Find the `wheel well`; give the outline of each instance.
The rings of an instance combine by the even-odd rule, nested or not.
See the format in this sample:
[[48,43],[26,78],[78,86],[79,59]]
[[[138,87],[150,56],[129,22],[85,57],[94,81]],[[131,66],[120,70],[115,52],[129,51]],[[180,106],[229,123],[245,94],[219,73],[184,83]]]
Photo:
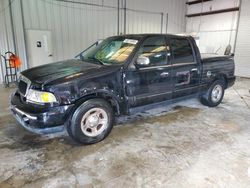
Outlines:
[[76,104],[74,110],[74,111],[84,102],[90,99],[99,98],[97,99],[102,99],[106,101],[110,104],[113,109],[115,114],[119,115],[120,113],[120,109],[118,101],[113,97],[105,93],[92,93],[94,94],[90,94],[83,97],[79,99],[74,103]]
[[221,74],[216,77],[215,78],[212,83],[217,80],[223,80],[225,84],[225,90],[228,86],[228,82],[227,77],[225,74]]
[[226,75],[222,74],[221,77],[221,79],[223,79],[225,86],[226,89],[228,86],[228,80]]

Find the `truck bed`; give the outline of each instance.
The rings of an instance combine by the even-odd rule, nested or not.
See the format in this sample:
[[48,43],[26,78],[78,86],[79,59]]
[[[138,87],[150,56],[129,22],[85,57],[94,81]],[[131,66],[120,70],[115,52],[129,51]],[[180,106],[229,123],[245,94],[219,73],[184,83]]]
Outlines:
[[201,58],[203,62],[209,62],[213,61],[212,62],[216,61],[220,61],[232,59],[234,57],[227,55],[221,55],[209,53],[201,53]]
[[233,77],[234,75],[234,63],[233,56],[226,56],[214,54],[201,54],[202,68],[202,83],[209,83],[209,81],[211,81],[210,77],[208,76],[208,72],[211,72],[211,76],[215,75],[220,72],[228,77]]

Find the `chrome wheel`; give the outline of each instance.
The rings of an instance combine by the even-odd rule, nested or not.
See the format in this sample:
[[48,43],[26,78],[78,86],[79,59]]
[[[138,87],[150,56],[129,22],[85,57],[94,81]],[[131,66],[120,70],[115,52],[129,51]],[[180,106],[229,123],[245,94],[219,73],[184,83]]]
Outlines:
[[101,108],[92,108],[86,112],[82,118],[81,123],[81,129],[82,131],[86,136],[93,137],[100,135],[108,126],[108,115],[106,111]]
[[223,93],[223,89],[221,85],[215,85],[212,91],[211,98],[214,103],[217,103],[221,98]]

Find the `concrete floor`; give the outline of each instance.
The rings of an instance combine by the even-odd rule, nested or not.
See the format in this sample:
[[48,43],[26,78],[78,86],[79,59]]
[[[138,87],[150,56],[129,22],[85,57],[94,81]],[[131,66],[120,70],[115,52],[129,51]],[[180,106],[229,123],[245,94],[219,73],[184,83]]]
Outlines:
[[159,108],[135,115],[129,118],[125,117],[118,119],[118,126],[114,128],[110,136],[102,142],[94,145],[86,146],[79,146],[74,143],[64,134],[45,136],[40,136],[29,133],[19,126],[9,112],[7,100],[11,89],[0,88],[0,108],[0,187],[109,187],[209,187],[249,187],[250,183],[250,110],[247,106],[250,106],[250,80],[242,79],[237,81],[236,85],[227,91],[222,104],[216,108],[209,108],[202,105],[195,99],[181,102],[177,104]]

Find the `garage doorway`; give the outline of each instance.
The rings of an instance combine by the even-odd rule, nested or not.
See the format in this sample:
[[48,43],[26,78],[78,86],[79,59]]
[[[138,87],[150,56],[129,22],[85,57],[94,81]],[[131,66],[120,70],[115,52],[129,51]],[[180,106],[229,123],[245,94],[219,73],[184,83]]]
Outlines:
[[28,58],[28,62],[29,68],[35,67],[41,65],[47,64],[53,62],[52,43],[51,31],[47,30],[27,30],[27,40]]

